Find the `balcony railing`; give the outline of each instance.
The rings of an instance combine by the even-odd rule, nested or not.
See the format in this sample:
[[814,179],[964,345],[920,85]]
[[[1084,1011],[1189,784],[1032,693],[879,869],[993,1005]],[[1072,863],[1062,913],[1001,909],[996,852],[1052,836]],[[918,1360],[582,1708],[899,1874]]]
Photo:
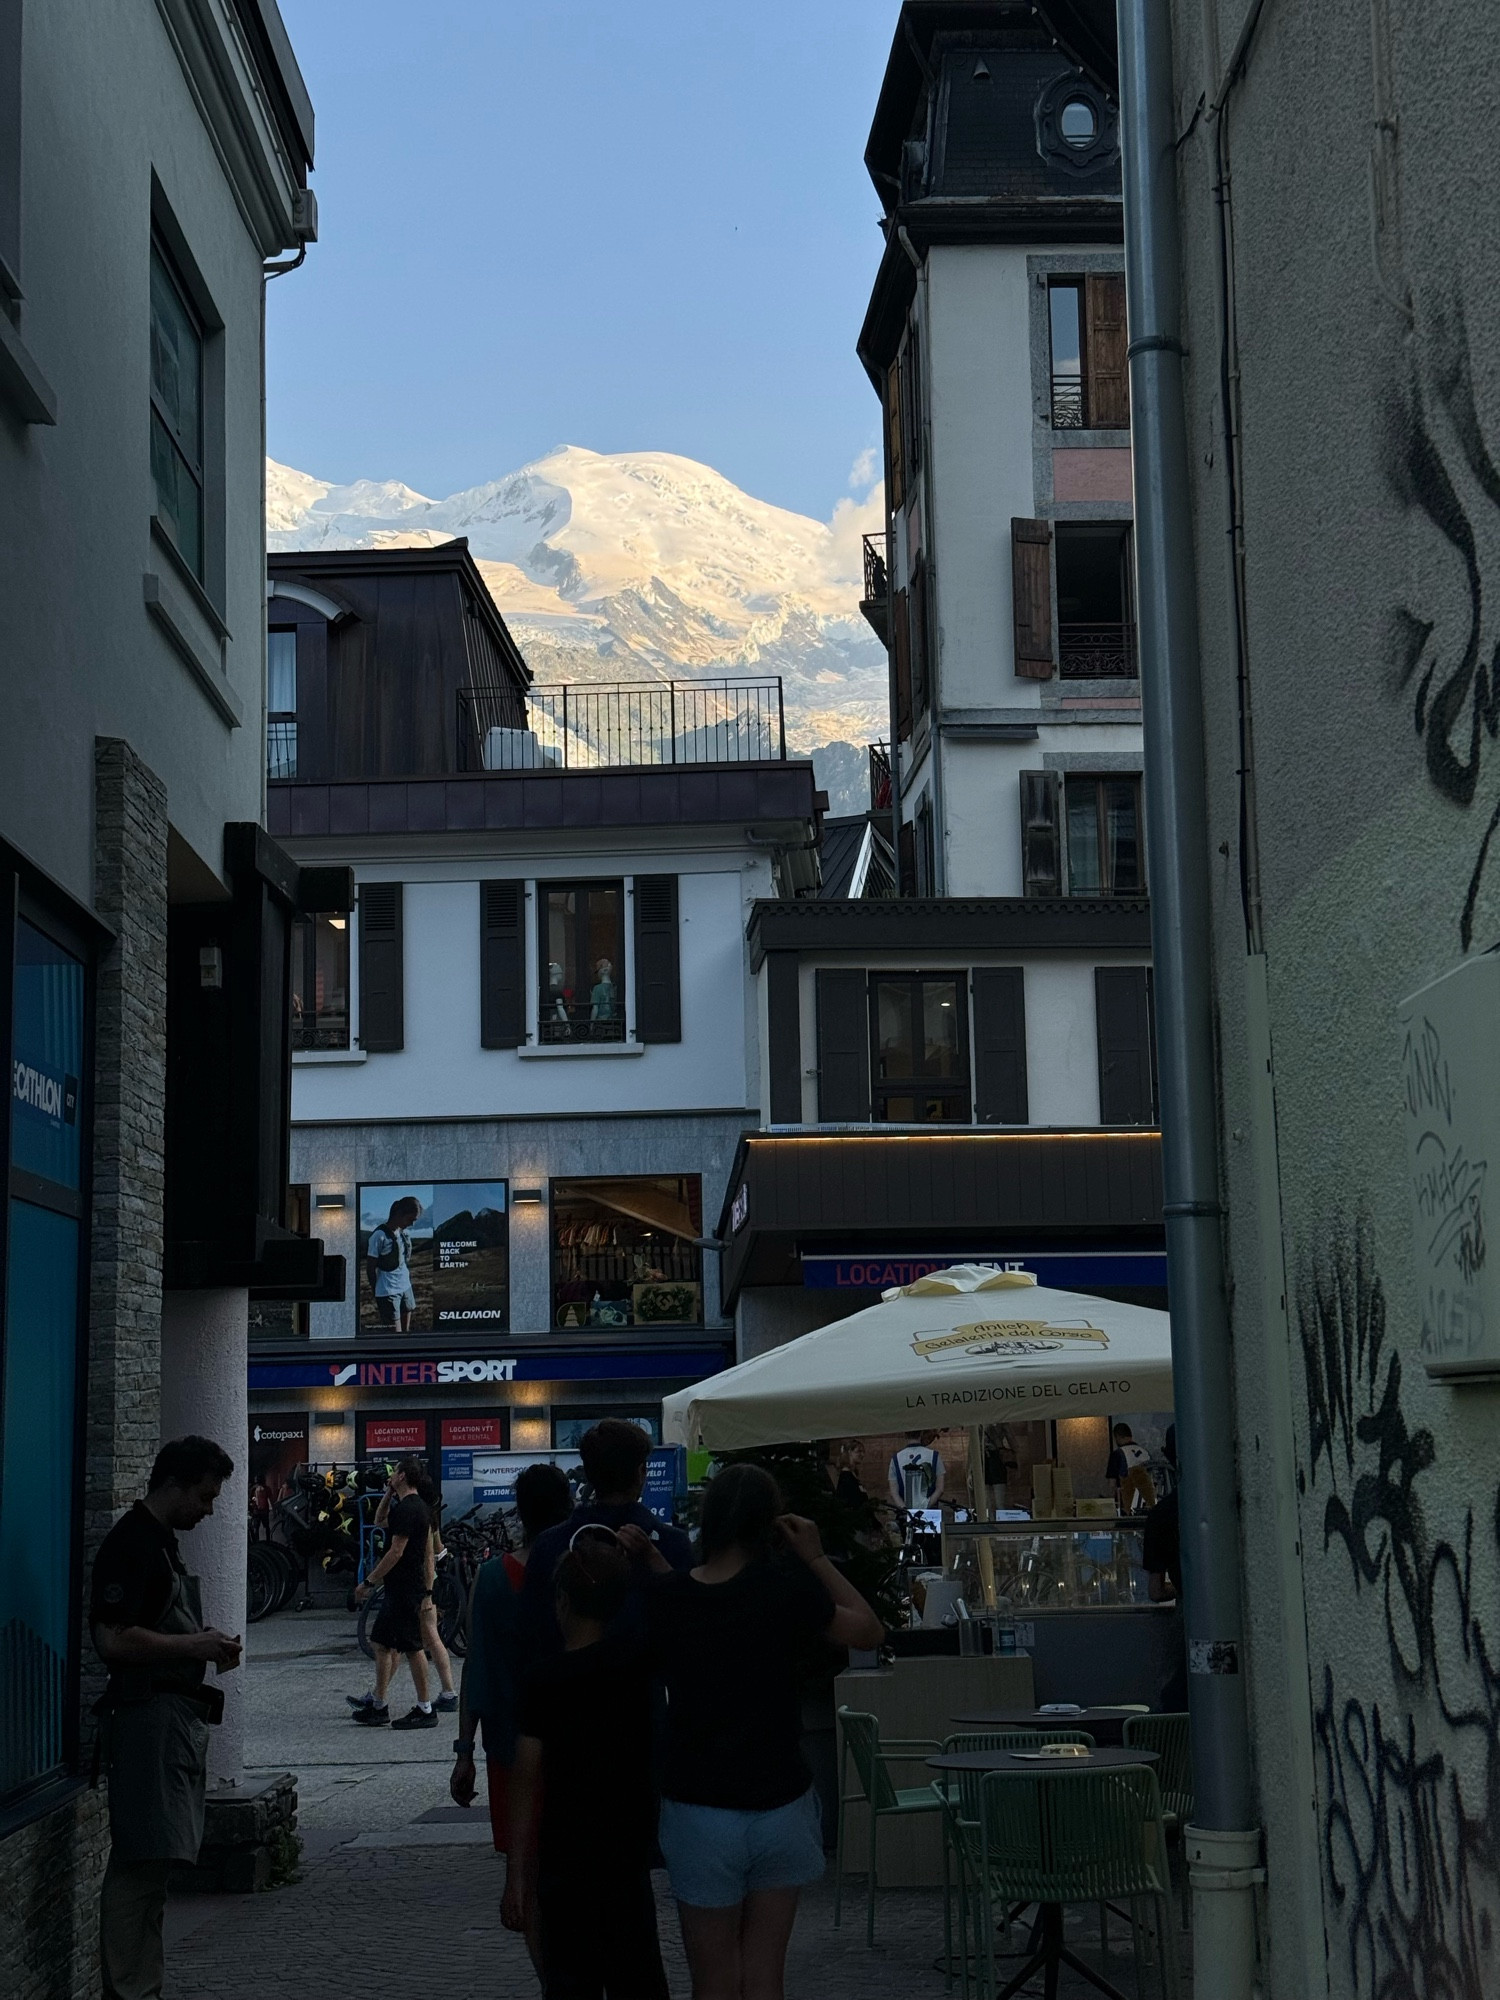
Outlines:
[[574,683],[533,686],[526,695],[526,727],[516,727],[513,698],[471,690],[459,691],[458,752],[460,770],[581,769],[784,760],[786,753],[782,681],[778,677],[620,683]]
[[865,534],[862,538],[863,576],[863,592],[860,607],[862,613],[883,644],[888,642],[889,599],[890,595],[888,541],[885,535]]
[[294,779],[297,775],[297,724],[294,719],[272,718],[267,721],[267,776],[271,779]]
[[1051,424],[1054,429],[1086,429],[1086,412],[1083,383],[1079,374],[1053,374],[1051,380]]
[[1111,679],[1134,678],[1138,673],[1135,625],[1131,622],[1088,624],[1062,623],[1059,628],[1059,677],[1066,679]]
[[870,809],[877,812],[890,810],[892,803],[892,776],[889,747],[885,740],[868,744],[870,800]]

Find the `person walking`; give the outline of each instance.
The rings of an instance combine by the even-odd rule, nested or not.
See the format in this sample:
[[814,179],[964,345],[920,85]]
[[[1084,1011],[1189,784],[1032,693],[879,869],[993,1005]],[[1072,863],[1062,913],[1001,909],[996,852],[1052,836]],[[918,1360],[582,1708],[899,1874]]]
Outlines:
[[411,1245],[410,1230],[422,1213],[422,1202],[412,1195],[392,1202],[385,1222],[371,1231],[366,1248],[366,1266],[379,1325],[405,1331],[410,1330],[416,1302],[410,1270]]
[[210,1516],[234,1462],[215,1441],[192,1434],[164,1444],[153,1463],[146,1494],[107,1533],[94,1560],[89,1618],[95,1647],[110,1675],[99,1705],[101,1762],[107,1774],[111,1849],[100,1893],[99,1938],[104,2000],[159,2000],[163,1976],[163,1914],[171,1865],[196,1862],[203,1835],[209,1727],[223,1717],[223,1690],[204,1685],[208,1665],[225,1674],[240,1665],[242,1639],[204,1625],[199,1581],[184,1565],[176,1538]]
[[[416,1477],[416,1491],[429,1513],[429,1532],[424,1564],[424,1591],[419,1610],[420,1629],[424,1653],[438,1675],[440,1690],[433,1702],[435,1711],[452,1713],[458,1709],[459,1697],[455,1689],[451,1658],[442,1638],[435,1598],[436,1565],[446,1555],[442,1544],[436,1490],[423,1468]],[[376,1512],[374,1524],[377,1529],[387,1528],[394,1497],[393,1484],[389,1483]],[[368,1695],[345,1697],[354,1709],[370,1705],[374,1696]]]
[[658,1546],[628,1524],[619,1536],[635,1560],[654,1573],[645,1595],[649,1659],[668,1692],[658,1836],[676,1898],[695,2000],[780,2000],[786,1953],[801,1888],[822,1876],[824,1865],[820,1805],[801,1751],[801,1684],[808,1653],[818,1643],[875,1649],[885,1636],[879,1618],[825,1554],[815,1524],[784,1512],[779,1487],[764,1469],[744,1463],[727,1467],[710,1482],[704,1500],[697,1566],[673,1574]]
[[583,1525],[554,1569],[554,1600],[564,1651],[526,1684],[511,1784],[514,1834],[501,1920],[512,1930],[526,1929],[534,1895],[544,2000],[668,2000],[651,1879],[656,1811],[652,1777],[652,1687],[640,1642],[615,1635],[633,1585],[632,1565],[610,1529]]
[[[430,1513],[418,1490],[426,1477],[420,1460],[408,1458],[398,1464],[390,1485],[391,1503],[388,1518],[389,1543],[384,1556],[355,1591],[356,1602],[363,1602],[379,1584],[384,1586],[383,1602],[370,1631],[377,1661],[374,1692],[355,1706],[352,1719],[358,1724],[408,1730],[435,1727],[438,1719],[430,1700],[421,1626],[422,1599],[427,1594],[426,1571]],[[407,1715],[391,1721],[387,1699],[390,1684],[403,1656],[409,1667],[417,1700]]]
[[524,1639],[530,1657],[537,1660],[561,1651],[562,1641],[553,1606],[553,1571],[581,1526],[598,1525],[617,1531],[632,1525],[661,1553],[667,1567],[684,1572],[692,1562],[691,1540],[680,1530],[657,1519],[641,1502],[652,1445],[642,1427],[621,1419],[606,1418],[589,1428],[578,1444],[584,1472],[595,1498],[575,1509],[566,1523],[540,1535],[529,1556],[522,1593]]
[[[524,1467],[517,1479],[515,1496],[523,1540],[522,1550],[492,1557],[479,1567],[471,1592],[468,1621],[469,1642],[460,1687],[459,1720],[449,1792],[457,1805],[470,1806],[476,1794],[475,1739],[482,1734],[486,1767],[486,1787],[494,1848],[510,1857],[514,1821],[509,1778],[516,1754],[519,1704],[523,1680],[519,1596],[529,1552],[543,1532],[567,1519],[572,1509],[572,1493],[562,1469],[547,1462]],[[530,1898],[524,1930],[534,1965],[541,1971],[534,1897]]]

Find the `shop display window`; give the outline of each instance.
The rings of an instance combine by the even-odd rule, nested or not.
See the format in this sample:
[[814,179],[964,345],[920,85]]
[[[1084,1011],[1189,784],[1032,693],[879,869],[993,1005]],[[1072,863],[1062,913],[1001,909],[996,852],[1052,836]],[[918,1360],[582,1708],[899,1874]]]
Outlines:
[[539,997],[538,1031],[540,1044],[624,1041],[625,1029],[624,885],[622,881],[539,884],[541,989]]
[[660,1444],[660,1405],[637,1406],[579,1407],[554,1406],[552,1413],[552,1444],[555,1452],[577,1452],[585,1433],[604,1418],[617,1418],[639,1426],[646,1433],[654,1447]]
[[505,1181],[420,1183],[414,1181],[361,1185],[358,1190],[357,1288],[359,1329],[363,1333],[432,1332],[505,1329],[508,1324],[508,1185]]
[[703,1323],[701,1238],[702,1199],[699,1175],[565,1179],[551,1183],[553,1325],[561,1329],[697,1326]]

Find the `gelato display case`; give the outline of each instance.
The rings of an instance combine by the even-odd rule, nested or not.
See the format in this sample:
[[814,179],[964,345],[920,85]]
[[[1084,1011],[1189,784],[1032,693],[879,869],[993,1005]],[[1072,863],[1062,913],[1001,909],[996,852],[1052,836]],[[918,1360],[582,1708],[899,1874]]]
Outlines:
[[1001,1616],[1014,1630],[1015,1648],[1031,1657],[1038,1702],[1076,1702],[1083,1706],[1142,1701],[1157,1709],[1180,1661],[1183,1643],[1180,1613],[1175,1602],[1153,1603],[1143,1562],[1144,1518],[1137,1516],[1109,1518],[1055,1518],[965,1522],[946,1527],[942,1537],[942,1566],[975,1616]]

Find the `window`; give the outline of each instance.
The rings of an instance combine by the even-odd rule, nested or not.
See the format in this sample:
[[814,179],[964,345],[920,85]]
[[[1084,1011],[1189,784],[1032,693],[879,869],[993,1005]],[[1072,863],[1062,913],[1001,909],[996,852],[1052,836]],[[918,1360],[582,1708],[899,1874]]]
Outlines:
[[295,628],[269,630],[267,637],[267,776],[271,779],[291,779],[297,776],[297,634]]
[[[357,1269],[355,1275],[360,1333],[504,1330],[508,1325],[508,1182],[498,1181],[361,1185],[357,1191]],[[471,1375],[453,1379],[491,1380],[497,1377]]]
[[605,1417],[629,1421],[645,1431],[653,1446],[660,1446],[660,1405],[590,1407],[554,1405],[551,1414],[552,1444],[554,1451],[576,1452],[586,1431]]
[[967,977],[961,973],[942,975],[871,975],[869,1000],[873,1066],[871,1116],[879,1123],[969,1122],[971,1113],[967,1010]]
[[150,350],[151,460],[157,518],[189,570],[201,583],[204,579],[204,479],[203,458],[204,400],[203,329],[160,244],[153,241],[150,271]]
[[0,948],[12,947],[8,1130],[8,1240],[0,1345],[0,1689],[0,1800],[6,1800],[66,1768],[76,1750],[78,1419],[81,1392],[80,1325],[85,1298],[83,1225],[87,1130],[85,1020],[87,975],[84,960],[52,934],[50,924],[22,916]]
[[344,915],[322,913],[295,918],[292,931],[292,1046],[296,1051],[341,1049],[350,1047],[349,958],[348,918]]
[[539,885],[541,982],[537,1034],[542,1045],[584,1042],[619,1042],[625,1037],[623,881]]
[[1138,896],[1144,893],[1145,879],[1140,810],[1140,779],[1134,776],[1070,776],[1064,781],[1068,890],[1071,895],[1112,896]]
[[703,1323],[701,1252],[697,1240],[702,1234],[701,1178],[697,1175],[559,1180],[551,1184],[553,1326],[591,1329],[633,1326],[697,1326]]
[[1134,678],[1137,674],[1134,593],[1133,538],[1130,523],[1064,523],[1055,526],[1059,674],[1064,679]]
[[[1129,429],[1128,369],[1124,277],[1116,272],[1053,277],[1048,283],[1051,424],[1054,429]],[[1076,136],[1065,129],[1073,104],[1062,109],[1063,135],[1067,144],[1085,148],[1098,136],[1097,115],[1079,99],[1077,110],[1094,116],[1094,128],[1085,135],[1075,115]]]

